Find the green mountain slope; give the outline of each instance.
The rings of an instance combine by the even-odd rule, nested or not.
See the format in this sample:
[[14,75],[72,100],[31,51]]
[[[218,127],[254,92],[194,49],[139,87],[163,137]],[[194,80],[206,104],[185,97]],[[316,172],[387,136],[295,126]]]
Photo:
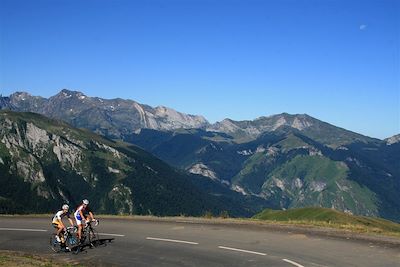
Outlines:
[[[359,215],[380,216],[394,220],[400,220],[400,205],[397,200],[400,187],[400,175],[399,170],[400,154],[398,149],[399,143],[388,145],[384,142],[373,141],[369,143],[358,141],[344,146],[334,147],[320,143],[306,136],[299,130],[285,127],[281,127],[275,131],[263,134],[255,140],[243,143],[236,143],[227,136],[219,136],[217,141],[213,137],[220,134],[200,130],[188,132],[162,132],[159,139],[156,131],[149,132],[143,131],[130,141],[138,144],[174,166],[204,175],[225,184],[235,191],[247,196],[257,197],[266,201],[271,208],[284,208],[314,206],[329,207]],[[151,135],[151,147],[143,140],[149,140]]]
[[330,207],[345,211],[349,211],[356,214],[373,215],[378,215],[378,203],[375,194],[370,190],[357,184],[353,181],[347,179],[349,170],[346,164],[340,162],[336,162],[326,157],[317,155],[313,156],[305,155],[296,157],[280,166],[267,175],[267,179],[262,187],[264,192],[269,198],[273,198],[279,200],[284,208],[315,206]]

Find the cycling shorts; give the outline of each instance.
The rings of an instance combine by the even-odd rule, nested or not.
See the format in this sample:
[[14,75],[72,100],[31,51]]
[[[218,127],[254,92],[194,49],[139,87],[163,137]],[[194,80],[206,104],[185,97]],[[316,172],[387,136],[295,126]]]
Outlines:
[[60,229],[61,223],[59,221],[56,220],[52,221],[52,223],[53,227],[58,229],[59,227]]
[[82,224],[82,220],[83,220],[81,216],[79,215],[81,214],[77,214],[76,216],[75,214],[75,220],[76,218],[77,225],[81,225]]

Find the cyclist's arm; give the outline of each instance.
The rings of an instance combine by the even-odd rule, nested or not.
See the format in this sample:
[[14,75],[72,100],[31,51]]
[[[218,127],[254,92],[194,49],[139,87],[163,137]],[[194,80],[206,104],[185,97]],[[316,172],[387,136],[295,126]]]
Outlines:
[[83,213],[81,209],[79,212],[79,213],[82,219],[86,219],[86,218]]
[[69,222],[70,222],[71,226],[74,226],[73,220],[70,218],[68,218]]
[[93,213],[89,211],[89,217],[92,219],[90,220],[95,220]]

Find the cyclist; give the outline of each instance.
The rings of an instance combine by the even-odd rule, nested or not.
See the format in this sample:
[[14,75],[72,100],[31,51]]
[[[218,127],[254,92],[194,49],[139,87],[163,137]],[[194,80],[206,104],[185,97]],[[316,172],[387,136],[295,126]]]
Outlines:
[[69,207],[66,203],[62,206],[62,210],[58,211],[54,216],[52,220],[52,225],[57,229],[56,238],[58,242],[63,243],[64,243],[63,237],[61,234],[61,232],[66,230],[66,228],[62,220],[65,217],[67,217],[72,227],[74,224],[71,218],[70,219]]
[[83,226],[82,225],[82,221],[86,221],[85,222],[90,220],[94,221],[95,220],[94,216],[92,212],[88,206],[89,205],[89,201],[86,199],[85,198],[82,202],[82,203],[76,210],[74,214],[78,227],[78,239],[81,240],[82,230]]

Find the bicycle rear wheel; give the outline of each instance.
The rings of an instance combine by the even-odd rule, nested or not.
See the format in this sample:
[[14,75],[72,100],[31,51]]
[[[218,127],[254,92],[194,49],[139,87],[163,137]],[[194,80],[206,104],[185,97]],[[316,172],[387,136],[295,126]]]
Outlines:
[[57,253],[61,251],[62,249],[61,243],[57,241],[56,237],[53,233],[50,237],[50,246],[53,251]]

